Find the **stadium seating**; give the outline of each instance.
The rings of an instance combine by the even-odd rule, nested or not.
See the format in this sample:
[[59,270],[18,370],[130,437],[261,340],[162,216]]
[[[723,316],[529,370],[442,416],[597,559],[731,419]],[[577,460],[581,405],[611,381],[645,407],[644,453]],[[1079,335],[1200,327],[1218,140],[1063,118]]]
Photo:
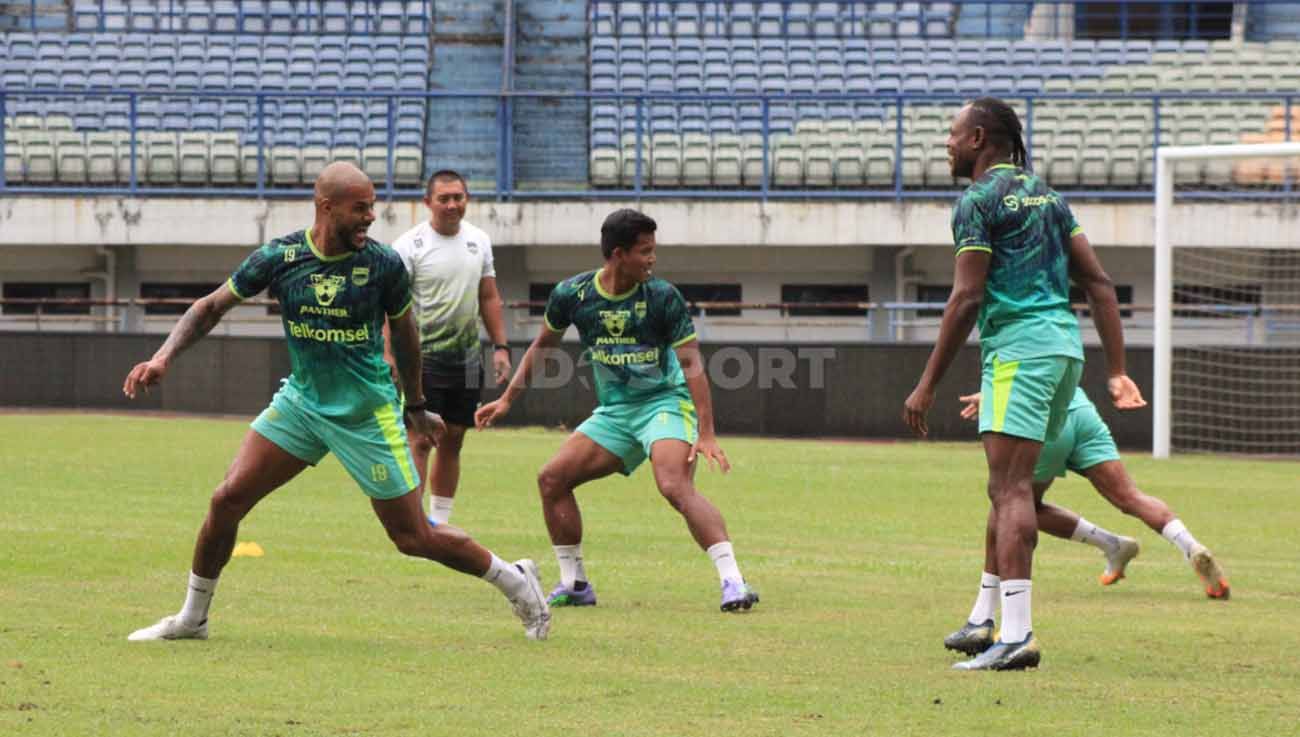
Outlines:
[[[105,15],[93,15],[122,30],[102,32],[16,32],[4,34],[0,70],[5,86],[75,94],[6,96],[6,179],[10,184],[126,184],[131,180],[130,103],[126,95],[103,96],[102,89],[140,90],[135,102],[137,181],[151,185],[257,184],[259,101],[255,95],[221,96],[217,92],[261,93],[266,184],[297,188],[312,182],[324,149],[360,162],[372,176],[387,177],[388,100],[358,97],[343,102],[300,95],[318,91],[427,90],[429,48],[426,34],[343,36],[255,34],[142,33],[147,24],[157,25],[169,3],[105,3]],[[418,185],[423,173],[423,143],[427,106],[424,99],[392,98],[396,150],[393,171],[396,186]],[[262,7],[267,30],[282,30],[275,12],[293,3],[242,3],[245,14]],[[213,24],[233,3],[207,3]],[[311,3],[326,10],[347,3]],[[201,5],[175,3],[177,9]],[[99,95],[76,95],[98,89]]]
[[950,2],[733,2],[628,2],[620,0],[593,0],[590,5],[591,28],[596,36],[630,36],[723,37],[766,36],[774,37],[831,36],[892,38],[899,36],[943,37],[952,35],[955,4]]
[[324,0],[320,2],[295,2],[288,0],[218,0],[214,2],[178,2],[172,0],[73,0],[72,5],[72,30],[91,32],[241,33],[286,35],[295,34],[362,34],[427,35],[430,25],[428,0],[370,0],[366,2],[351,2],[347,0]]
[[[580,141],[586,116],[590,185],[608,188],[657,187],[894,188],[952,188],[941,144],[959,101],[986,93],[1011,98],[1030,124],[1032,160],[1057,186],[1092,189],[1150,187],[1154,145],[1274,140],[1285,133],[1285,95],[1300,89],[1300,26],[1300,11],[1286,4],[1250,5],[1243,42],[1023,39],[1032,9],[1023,3],[590,0],[587,4],[590,91],[651,97],[593,98],[564,139]],[[344,158],[404,188],[419,183],[428,157],[485,172],[496,167],[495,101],[438,100],[438,113],[458,122],[447,143],[428,130],[430,102],[416,98],[376,99],[347,94],[374,90],[422,92],[432,86],[494,87],[498,53],[479,46],[441,48],[442,77],[432,77],[429,0],[186,2],[170,0],[39,0],[35,6],[65,9],[63,30],[25,30],[8,14],[0,38],[0,81],[8,88],[40,91],[5,95],[6,181],[12,184],[122,185],[134,177],[150,186],[305,186],[329,159]],[[1216,186],[1234,175],[1228,167],[1186,167],[1185,179]],[[495,21],[486,9],[482,17],[457,17],[470,31]],[[1024,96],[1078,93],[1093,99],[1037,99],[1027,108]],[[1224,100],[1223,92],[1259,94],[1255,100]],[[516,120],[520,148],[532,141]],[[308,96],[319,90],[346,95],[333,99]],[[1153,109],[1151,95],[1168,95]]]
[[[591,3],[591,89],[595,92],[744,95],[771,95],[766,111],[769,187],[812,188],[892,187],[897,176],[905,188],[952,188],[941,143],[960,100],[983,94],[1083,93],[1110,96],[1092,100],[1039,100],[1033,105],[1031,146],[1035,166],[1060,187],[1101,188],[1150,186],[1156,129],[1150,94],[1203,93],[1201,99],[1173,98],[1160,103],[1159,142],[1185,145],[1231,143],[1266,131],[1270,115],[1284,99],[1225,102],[1215,96],[1228,92],[1266,93],[1300,89],[1300,44],[1282,41],[1236,44],[1215,41],[1025,40],[952,37],[1026,22],[1026,12],[1015,3],[975,19],[950,3],[641,3]],[[594,100],[591,109],[591,182],[598,187],[632,187],[635,180],[638,124],[642,134],[642,185],[657,187],[753,186],[762,182],[764,105],[756,100],[707,102],[625,98]],[[1179,173],[1208,186],[1225,182],[1231,171],[1221,167]],[[953,95],[951,103],[906,101],[901,114],[892,94]],[[801,100],[794,96],[819,93],[863,95],[859,100]],[[893,161],[900,126],[905,140],[901,160]],[[681,172],[669,165],[690,150]],[[891,25],[874,28],[877,17]]]

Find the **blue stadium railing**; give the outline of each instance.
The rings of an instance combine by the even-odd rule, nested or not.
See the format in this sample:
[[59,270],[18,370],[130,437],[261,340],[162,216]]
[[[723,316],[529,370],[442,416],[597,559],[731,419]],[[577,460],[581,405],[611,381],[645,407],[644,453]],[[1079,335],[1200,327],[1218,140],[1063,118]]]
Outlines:
[[[968,37],[1027,38],[1024,21],[1037,9],[1040,38],[1073,36],[1093,18],[1104,18],[1104,30],[1090,29],[1089,38],[1210,38],[1232,24],[1235,3],[1207,3],[1178,0],[1152,0],[1142,3],[1107,0],[957,0],[949,3],[914,3],[919,9],[896,8],[889,14],[894,20],[935,17],[933,6],[950,6],[960,12],[949,11],[959,31]],[[5,30],[150,31],[190,30],[190,17],[219,14],[197,2],[166,0],[146,8],[94,0],[66,3],[53,0],[11,0],[0,15]],[[335,20],[342,16],[325,12],[328,4],[318,1],[295,3],[289,13],[260,4],[250,9],[237,0],[222,15],[224,28],[203,28],[206,33],[248,33],[281,32],[269,30],[271,19],[291,24],[291,32],[382,33],[379,0],[346,0],[348,21],[341,30],[326,28],[326,19]],[[839,6],[834,20],[849,24],[868,23],[881,14],[871,4],[844,0],[821,3],[776,0],[744,4],[747,21],[773,20],[751,35],[769,35],[791,37],[799,27],[823,20],[821,6]],[[589,0],[590,21],[618,23],[628,7],[639,7],[643,25],[669,27],[678,19],[677,6],[696,6],[702,23],[730,25],[738,13],[732,3],[697,0],[645,0],[639,3],[625,3],[621,0]],[[1272,26],[1280,19],[1291,25],[1299,15],[1285,12],[1298,6],[1293,0],[1246,0],[1243,31],[1247,39],[1279,38]],[[406,29],[397,32],[428,32],[433,24],[433,0],[404,0]],[[136,16],[149,18],[147,25],[132,25]],[[1286,28],[1283,35],[1294,38],[1297,28]],[[920,37],[930,35],[922,22]]]
[[[275,121],[266,119],[265,104],[267,100],[321,98],[340,100],[379,99],[387,101],[387,179],[375,182],[378,193],[384,199],[419,197],[423,188],[399,188],[393,179],[396,102],[401,99],[489,98],[498,101],[495,189],[480,195],[501,199],[578,198],[840,199],[927,199],[951,197],[955,189],[929,189],[904,187],[902,160],[908,137],[903,114],[912,105],[941,103],[960,104],[964,98],[956,95],[879,94],[735,95],[616,93],[569,93],[477,91],[383,92],[337,94],[278,91],[195,90],[168,92],[153,90],[74,91],[49,89],[0,90],[0,194],[130,195],[177,196],[300,197],[311,192],[307,187],[274,187],[268,177],[269,134],[275,129]],[[637,107],[634,175],[632,188],[595,188],[588,184],[566,189],[537,189],[513,177],[514,144],[510,122],[515,101],[527,99],[576,99],[630,103]],[[129,110],[130,170],[126,183],[106,186],[9,184],[4,178],[6,151],[4,130],[10,101],[17,97],[62,98],[103,101],[126,99]],[[893,186],[867,189],[781,188],[772,186],[771,109],[775,103],[872,103],[895,108],[895,125]],[[257,173],[256,186],[155,186],[143,181],[136,166],[141,129],[137,127],[136,106],[139,99],[199,98],[252,98],[256,103]],[[651,102],[685,103],[758,103],[762,115],[763,172],[758,186],[710,189],[660,188],[649,186],[648,132],[644,112]],[[1046,101],[1143,101],[1151,105],[1153,148],[1169,143],[1161,140],[1162,104],[1181,101],[1263,101],[1284,107],[1285,141],[1296,140],[1298,132],[1292,130],[1292,111],[1300,90],[1267,93],[1172,93],[1152,95],[1076,94],[1008,95],[1007,100],[1024,105],[1027,149],[1033,159],[1035,107]],[[1153,196],[1150,186],[1133,189],[1070,189],[1071,196],[1101,199],[1144,199]],[[1278,197],[1278,191],[1271,189],[1266,191],[1213,192],[1216,197]],[[1289,184],[1281,188],[1292,197],[1296,191]],[[940,145],[928,135],[927,145]]]

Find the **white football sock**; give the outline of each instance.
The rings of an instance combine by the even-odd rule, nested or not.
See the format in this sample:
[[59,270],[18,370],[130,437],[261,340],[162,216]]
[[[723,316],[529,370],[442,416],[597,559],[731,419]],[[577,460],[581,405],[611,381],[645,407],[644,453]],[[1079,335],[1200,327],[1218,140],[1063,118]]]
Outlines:
[[1199,544],[1179,519],[1174,519],[1162,529],[1161,535],[1178,547],[1186,559],[1190,559],[1192,548]]
[[208,579],[190,572],[185,602],[179,614],[181,621],[190,626],[197,626],[207,619],[210,605],[215,589],[217,579]]
[[488,571],[481,577],[497,588],[509,599],[514,600],[526,593],[527,581],[523,573],[514,565],[504,561],[494,554],[491,554],[491,561]]
[[1113,553],[1120,546],[1120,540],[1115,534],[1080,517],[1071,539],[1080,542],[1094,546],[1106,553]]
[[1027,579],[1002,580],[1000,585],[1001,597],[1001,631],[999,639],[1004,643],[1017,643],[1023,641],[1032,630],[1031,613],[1031,581]]
[[1000,576],[983,571],[981,578],[980,589],[968,619],[971,624],[981,624],[994,618],[998,604],[1000,589]]
[[587,576],[584,569],[581,543],[571,545],[557,545],[553,546],[554,551],[559,565],[561,577],[561,583],[566,589],[573,590],[576,582],[588,582]]
[[722,581],[732,580],[736,582],[743,582],[733,550],[732,545],[728,540],[711,545],[706,551],[713,562]]
[[451,515],[454,503],[454,497],[448,497],[432,495],[429,507],[429,517],[433,519],[437,524],[448,524]]

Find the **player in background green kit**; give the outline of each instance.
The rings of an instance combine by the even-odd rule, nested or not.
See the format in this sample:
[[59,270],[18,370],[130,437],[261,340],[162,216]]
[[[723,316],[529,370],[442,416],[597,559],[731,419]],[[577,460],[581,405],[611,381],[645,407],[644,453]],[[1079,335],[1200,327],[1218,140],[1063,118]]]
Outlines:
[[[1044,502],[1044,496],[1056,477],[1064,477],[1068,469],[1086,477],[1100,495],[1122,512],[1137,518],[1178,548],[1201,580],[1208,598],[1223,600],[1230,598],[1230,584],[1212,552],[1196,539],[1163,499],[1143,493],[1127,472],[1109,430],[1082,388],[1077,388],[1069,406],[1067,422],[1058,437],[1045,443],[1034,471],[1034,496],[1039,531],[1091,545],[1104,552],[1107,566],[1098,579],[1104,587],[1124,579],[1127,565],[1140,552],[1138,541],[1097,526],[1067,508]],[[967,624],[944,639],[945,647],[972,655],[982,652],[992,644],[993,623],[990,615],[998,587],[983,580]],[[975,420],[979,415],[982,397],[980,393],[958,397],[964,404],[960,417]],[[989,547],[985,553],[986,570],[995,558],[995,551]]]
[[[131,369],[122,391],[130,398],[162,380],[176,356],[207,334],[238,303],[266,289],[279,301],[293,371],[266,409],[252,424],[223,481],[216,487],[194,549],[187,596],[181,611],[129,635],[130,640],[207,639],[209,606],[219,574],[231,556],[240,522],[260,500],[332,451],[369,498],[376,515],[400,553],[434,561],[491,582],[510,600],[530,639],[546,639],[551,619],[532,560],[505,563],[462,531],[447,525],[429,526],[420,508],[419,478],[409,452],[405,427],[434,441],[446,430],[440,417],[427,411],[422,391],[418,328],[411,312],[412,296],[406,269],[395,251],[366,237],[374,216],[375,192],[369,177],[351,164],[337,162],[325,167],[315,183],[315,220],[312,227],[275,240],[253,252],[225,284],[190,307],[152,358]],[[383,352],[383,326],[387,319],[406,405],[401,407]]]
[[709,386],[693,325],[683,296],[668,282],[651,276],[656,259],[655,221],[637,210],[621,209],[608,216],[600,229],[604,267],[572,277],[557,285],[548,299],[544,326],[522,359],[502,397],[478,409],[475,423],[481,430],[503,417],[525,389],[539,354],[558,345],[570,324],[576,326],[593,368],[599,406],[541,469],[538,478],[544,516],[560,568],[560,582],[550,594],[551,606],[594,606],[596,593],[586,574],[581,551],[582,517],[573,492],[578,485],[619,472],[629,476],[648,456],[661,494],[684,518],[695,541],[711,556],[721,580],[723,612],[747,610],[760,600],[757,593],[744,582],[721,513],[696,489],[692,479],[699,454],[726,472],[731,467],[715,436]]
[[934,401],[936,387],[978,320],[983,368],[980,429],[989,470],[988,494],[992,504],[988,518],[986,547],[995,550],[994,570],[985,570],[985,580],[1000,591],[1002,622],[1000,639],[973,659],[953,666],[962,670],[1011,670],[1037,666],[1041,657],[1031,624],[1031,568],[1037,532],[1032,475],[1044,443],[1059,435],[1082,371],[1083,353],[1078,324],[1068,302],[1071,278],[1085,291],[1106,357],[1109,393],[1118,409],[1136,408],[1146,404],[1125,370],[1122,329],[1115,289],[1063,198],[1027,169],[1021,124],[1013,109],[1002,101],[985,96],[963,107],[953,119],[947,146],[952,175],[973,180],[954,208],[952,223],[956,253],[954,282],[935,346],[917,386],[905,401],[902,419],[921,436],[928,434],[925,418]]

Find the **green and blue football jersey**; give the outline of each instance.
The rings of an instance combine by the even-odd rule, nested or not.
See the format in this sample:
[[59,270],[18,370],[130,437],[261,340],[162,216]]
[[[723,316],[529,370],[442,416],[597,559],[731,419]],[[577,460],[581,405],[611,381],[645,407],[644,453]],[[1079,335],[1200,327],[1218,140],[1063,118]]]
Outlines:
[[953,209],[952,228],[956,253],[976,249],[992,254],[978,322],[982,350],[985,355],[995,354],[1003,361],[1049,356],[1063,356],[1084,359],[1078,324],[1069,303],[1069,241],[1081,230],[1065,200],[1033,173],[1005,163],[990,168],[967,188]]
[[675,392],[689,401],[685,378],[673,349],[695,339],[696,333],[685,301],[674,285],[656,277],[640,283],[624,294],[612,295],[605,292],[599,283],[597,270],[570,277],[556,286],[549,297],[545,313],[546,324],[553,332],[563,332],[571,325],[576,326],[595,375],[599,404],[606,406],[648,401]]
[[398,255],[389,248],[369,239],[362,249],[330,257],[321,256],[307,229],[274,240],[251,253],[227,282],[230,289],[240,299],[248,299],[265,290],[279,302],[293,370],[287,384],[321,416],[332,418],[354,418],[371,415],[375,407],[397,400],[397,391],[383,357],[383,327],[386,317],[399,317],[412,306],[409,276]]

